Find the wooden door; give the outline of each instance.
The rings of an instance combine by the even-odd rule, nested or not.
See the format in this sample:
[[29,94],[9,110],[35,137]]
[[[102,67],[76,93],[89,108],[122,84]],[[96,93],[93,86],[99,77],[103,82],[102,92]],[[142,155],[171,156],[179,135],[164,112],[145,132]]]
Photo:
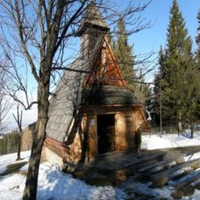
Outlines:
[[98,115],[97,120],[98,139],[98,152],[99,154],[104,153],[115,150],[115,116],[113,115]]

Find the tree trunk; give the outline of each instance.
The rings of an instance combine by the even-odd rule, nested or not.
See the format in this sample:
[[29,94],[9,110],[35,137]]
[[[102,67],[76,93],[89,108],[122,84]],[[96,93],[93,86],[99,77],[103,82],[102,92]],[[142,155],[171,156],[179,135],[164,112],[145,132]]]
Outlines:
[[182,113],[180,111],[178,114],[178,134],[182,132],[183,131],[182,126]]
[[37,130],[36,134],[34,137],[32,147],[31,155],[29,163],[28,173],[27,176],[26,183],[23,196],[23,200],[36,200],[37,194],[37,186],[39,169],[40,159],[43,145],[46,134],[45,131],[48,119],[47,117],[45,118],[39,118],[37,122]]
[[19,133],[18,138],[18,145],[17,156],[17,160],[21,160],[21,140],[22,136],[21,133]]
[[191,140],[194,136],[194,122],[192,118],[191,121]]
[[46,126],[48,121],[48,117],[49,99],[48,101],[49,94],[49,90],[50,72],[47,71],[48,68],[46,68],[46,72],[43,68],[43,72],[45,75],[42,80],[39,84],[38,89],[38,117],[35,134],[33,138],[33,142],[31,154],[30,158],[28,171],[25,188],[24,191],[22,200],[36,200],[37,196],[37,188],[40,159],[43,145],[46,135]]

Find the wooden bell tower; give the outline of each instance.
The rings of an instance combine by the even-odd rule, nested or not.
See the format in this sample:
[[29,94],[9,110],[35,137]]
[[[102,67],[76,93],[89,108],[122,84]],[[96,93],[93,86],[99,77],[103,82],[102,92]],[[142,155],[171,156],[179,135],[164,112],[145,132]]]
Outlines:
[[81,55],[83,59],[87,59],[88,58],[98,39],[100,37],[106,34],[110,29],[107,24],[105,20],[99,11],[98,7],[96,5],[92,0],[89,4],[81,25],[79,28],[77,36],[81,37]]

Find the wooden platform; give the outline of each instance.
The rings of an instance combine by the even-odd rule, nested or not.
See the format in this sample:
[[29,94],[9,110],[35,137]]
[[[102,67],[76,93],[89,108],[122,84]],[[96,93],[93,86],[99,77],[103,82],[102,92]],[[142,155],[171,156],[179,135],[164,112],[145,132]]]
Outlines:
[[152,182],[151,187],[162,187],[169,184],[174,187],[174,192],[173,194],[175,198],[179,198],[184,195],[189,195],[193,193],[195,188],[200,188],[200,171],[196,170],[200,168],[200,159],[191,160],[186,162],[184,159],[185,156],[193,155],[195,153],[200,151],[200,147],[188,147],[186,148],[167,149],[152,151],[142,151],[140,155],[135,153],[127,152],[112,152],[100,155],[94,160],[86,165],[81,165],[77,168],[73,174],[75,177],[85,181],[89,184],[94,185],[118,185],[122,182],[130,178],[142,182]]

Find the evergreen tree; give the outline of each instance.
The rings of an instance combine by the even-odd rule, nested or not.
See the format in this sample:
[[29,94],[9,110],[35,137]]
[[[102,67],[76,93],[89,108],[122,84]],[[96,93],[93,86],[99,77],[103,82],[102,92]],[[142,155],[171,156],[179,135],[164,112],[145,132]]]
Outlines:
[[133,46],[128,45],[128,33],[126,29],[125,24],[122,17],[119,18],[117,29],[117,35],[116,40],[113,40],[112,44],[113,50],[120,68],[122,72],[124,78],[127,82],[128,86],[128,89],[135,93],[135,94],[139,100],[144,106],[148,105],[150,96],[151,94],[151,90],[149,85],[144,84],[145,81],[143,76],[142,75],[142,70],[140,70],[138,75],[137,76],[134,70],[135,58],[133,54]]
[[163,111],[162,100],[162,92],[161,83],[163,86],[162,80],[163,82],[164,70],[163,68],[164,64],[164,53],[162,48],[161,46],[159,53],[158,63],[159,65],[159,69],[158,73],[155,74],[154,81],[153,95],[152,110],[153,120],[154,126],[158,126],[160,123],[160,117],[164,117],[162,116],[160,116]]
[[173,0],[173,4],[170,11],[171,17],[170,15],[170,20],[168,28],[167,39],[167,46],[163,55],[162,60],[160,64],[160,72],[159,72],[161,79],[160,83],[161,85],[162,100],[163,110],[163,116],[166,122],[171,124],[178,123],[178,130],[182,132],[182,123],[184,114],[187,113],[188,97],[191,91],[188,86],[188,80],[192,78],[194,68],[194,64],[193,57],[191,51],[192,47],[192,43],[191,39],[188,35],[188,31],[185,27],[185,23],[177,3],[177,0]]
[[[199,89],[197,90],[198,92],[196,93],[199,93],[200,87],[199,78],[200,80],[200,74],[199,76],[200,70],[200,8],[199,11],[197,15],[198,25],[197,29],[197,33],[198,33],[196,38],[197,48],[196,55],[195,60],[196,58],[196,63],[198,70],[198,72],[196,72],[195,76],[197,76],[197,84],[199,84]],[[200,96],[198,97],[197,98],[197,104],[195,108],[194,118],[200,119]]]
[[162,118],[162,114],[161,116],[160,114],[162,110],[161,105],[162,107],[161,103],[161,99],[160,96],[161,98],[160,83],[160,76],[157,72],[154,77],[154,84],[152,98],[151,107],[150,111],[152,119],[152,125],[155,127],[159,126],[160,122],[160,115]]
[[120,17],[117,28],[118,28],[117,32],[117,36],[116,41],[114,40],[112,44],[113,50],[120,68],[122,72],[124,78],[127,82],[128,84],[128,88],[133,91],[134,91],[135,87],[134,80],[134,65],[133,46],[128,45],[128,33],[126,29],[125,24],[122,17]]
[[185,95],[187,103],[186,106],[187,113],[186,111],[185,115],[190,125],[191,131],[191,138],[193,138],[194,127],[194,123],[196,119],[200,117],[199,115],[200,93],[200,72],[196,65],[195,66],[195,61],[191,69],[187,71],[186,82],[187,86],[185,91],[186,95]]
[[198,48],[196,54],[196,58],[198,65],[199,69],[200,67],[200,8],[197,16],[198,22],[198,29],[197,27],[198,34],[196,38],[196,42],[198,46]]
[[145,109],[148,109],[150,105],[150,103],[152,96],[151,98],[152,93],[150,85],[145,82],[145,80],[142,69],[140,69],[139,72],[138,76],[136,77],[137,81],[135,84],[134,91],[135,94],[138,99],[139,99],[140,103],[142,103],[145,107]]

